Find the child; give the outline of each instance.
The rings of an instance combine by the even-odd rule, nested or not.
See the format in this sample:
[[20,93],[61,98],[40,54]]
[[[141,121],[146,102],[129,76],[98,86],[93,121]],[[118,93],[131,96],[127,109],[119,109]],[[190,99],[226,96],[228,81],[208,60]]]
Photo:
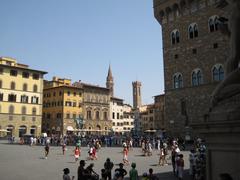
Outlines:
[[77,145],[74,151],[75,161],[76,162],[77,162],[79,158],[80,154],[80,149]]

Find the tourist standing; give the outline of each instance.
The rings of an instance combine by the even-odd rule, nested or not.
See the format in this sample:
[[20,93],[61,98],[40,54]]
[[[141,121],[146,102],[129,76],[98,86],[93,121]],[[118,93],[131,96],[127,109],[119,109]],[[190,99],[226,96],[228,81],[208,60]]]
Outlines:
[[136,165],[137,164],[133,163],[131,165],[132,168],[129,172],[130,180],[138,180],[138,171],[136,169]]
[[[68,168],[64,168],[66,169],[63,169],[64,173],[63,176],[63,180],[71,180],[70,175],[69,177],[70,170]],[[74,176],[72,176],[72,180],[74,180]]]
[[111,172],[113,168],[114,165],[113,162],[110,161],[110,158],[107,158],[105,163],[104,164],[105,173],[106,177],[105,175],[106,179],[108,178],[108,180],[111,180],[112,179],[112,175]]
[[177,161],[177,168],[178,178],[179,180],[183,180],[183,175],[184,165],[183,154],[181,154],[180,153],[179,158]]
[[86,161],[82,160],[81,159],[80,164],[78,168],[78,180],[82,180],[86,179],[86,175],[84,167],[85,166],[85,162]]
[[119,168],[115,169],[115,179],[119,180],[123,180],[125,175],[127,174],[127,171],[123,168],[124,164],[122,163],[120,163],[119,166]]

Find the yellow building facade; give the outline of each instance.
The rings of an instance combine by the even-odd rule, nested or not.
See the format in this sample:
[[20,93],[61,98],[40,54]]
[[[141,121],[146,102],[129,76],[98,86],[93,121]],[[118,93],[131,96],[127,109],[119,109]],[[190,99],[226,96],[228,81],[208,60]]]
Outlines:
[[26,65],[17,63],[16,59],[5,57],[0,57],[0,129],[5,129],[8,131],[8,135],[17,137],[21,137],[25,134],[33,134],[34,136],[38,136],[41,134],[42,108],[43,77],[43,75],[47,72],[31,69]]
[[74,133],[77,128],[76,120],[82,119],[83,115],[82,113],[83,95],[83,89],[78,87],[72,86],[70,79],[62,79],[54,76],[52,81],[44,81],[43,110],[43,132],[45,132],[49,135],[65,135]]

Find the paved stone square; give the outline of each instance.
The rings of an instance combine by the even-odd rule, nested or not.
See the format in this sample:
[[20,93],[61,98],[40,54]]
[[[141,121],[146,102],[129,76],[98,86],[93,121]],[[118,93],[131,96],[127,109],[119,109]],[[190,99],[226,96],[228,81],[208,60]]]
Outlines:
[[[26,145],[9,144],[5,141],[0,141],[0,168],[1,180],[58,180],[62,179],[63,169],[67,167],[70,169],[70,175],[74,175],[77,180],[77,169],[80,162],[75,163],[74,154],[73,156],[74,147],[71,146],[67,147],[66,155],[62,155],[62,147],[50,146],[50,153],[48,159],[44,159],[44,146],[35,146],[31,147]],[[141,175],[145,172],[147,172],[149,168],[153,168],[155,174],[156,172],[161,180],[173,180],[178,179],[173,176],[172,171],[171,165],[161,166],[157,166],[159,158],[158,151],[154,151],[152,156],[148,157],[142,156],[141,149],[139,148],[134,148],[129,154],[129,158],[130,162],[136,162],[139,175]],[[114,165],[114,169],[117,168],[119,163],[122,162],[122,148],[108,148],[102,147],[98,153],[99,159],[94,161],[86,161],[86,166],[93,162],[95,165],[94,169],[99,175],[107,156],[113,161]],[[185,169],[189,168],[188,156],[189,152],[183,151],[185,163]],[[85,147],[83,147],[80,159],[86,160],[87,156],[88,149]],[[125,169],[129,172],[131,166],[125,166]],[[188,179],[186,172],[186,175],[184,179]]]

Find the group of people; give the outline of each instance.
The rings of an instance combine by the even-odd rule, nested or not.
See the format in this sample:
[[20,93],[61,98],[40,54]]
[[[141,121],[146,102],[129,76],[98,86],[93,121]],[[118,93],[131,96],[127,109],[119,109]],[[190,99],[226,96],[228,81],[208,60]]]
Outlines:
[[[105,164],[104,162],[104,167],[101,171],[101,177],[93,170],[94,164],[92,163],[88,166],[85,168],[86,163],[85,162],[84,160],[81,160],[78,169],[78,180],[100,180],[98,179],[105,180],[123,180],[126,175],[128,174],[126,170],[124,168],[124,164],[122,163],[119,164],[119,167],[114,170],[114,176],[112,176],[112,170],[114,166],[113,162],[108,158],[107,158]],[[136,180],[140,179],[136,167],[136,163],[132,163],[131,166],[131,168],[129,172],[129,179],[132,180]],[[142,175],[142,179],[147,180],[158,180],[158,178],[157,176],[153,174],[153,170],[151,167],[149,170],[149,173],[145,173]],[[63,180],[72,180],[75,178],[74,176],[70,177],[70,171],[68,168],[64,168],[66,169],[63,169],[64,173],[63,176]]]

